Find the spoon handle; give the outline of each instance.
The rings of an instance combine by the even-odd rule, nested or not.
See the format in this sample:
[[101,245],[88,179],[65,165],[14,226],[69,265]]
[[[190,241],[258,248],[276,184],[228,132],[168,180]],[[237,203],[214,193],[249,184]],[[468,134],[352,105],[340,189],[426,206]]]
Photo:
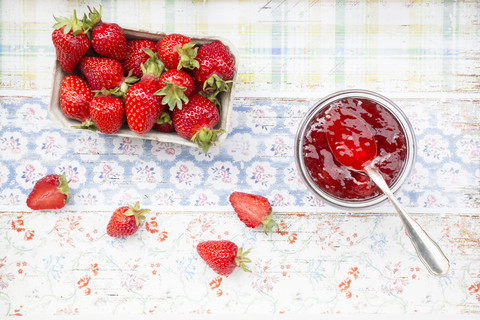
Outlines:
[[377,185],[388,197],[399,214],[409,237],[416,251],[418,256],[430,273],[436,276],[444,276],[448,273],[450,265],[449,261],[436,242],[432,240],[429,236],[415,220],[411,218],[407,212],[403,208],[388,186],[384,179],[377,169],[370,166],[365,169],[370,177]]

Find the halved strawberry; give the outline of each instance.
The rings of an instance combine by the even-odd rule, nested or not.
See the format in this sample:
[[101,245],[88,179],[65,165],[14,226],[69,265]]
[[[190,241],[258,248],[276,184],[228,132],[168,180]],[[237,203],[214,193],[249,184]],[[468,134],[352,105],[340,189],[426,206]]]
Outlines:
[[50,174],[38,180],[34,186],[26,201],[28,207],[34,210],[59,209],[65,206],[68,201],[70,193],[69,192],[68,182],[66,179],[65,173],[60,175],[56,174]]
[[267,198],[259,195],[240,192],[233,192],[228,199],[241,221],[244,222],[247,227],[255,228],[261,224],[263,224],[264,233],[272,232],[273,228],[278,228],[277,223],[272,218],[272,211],[271,206]]

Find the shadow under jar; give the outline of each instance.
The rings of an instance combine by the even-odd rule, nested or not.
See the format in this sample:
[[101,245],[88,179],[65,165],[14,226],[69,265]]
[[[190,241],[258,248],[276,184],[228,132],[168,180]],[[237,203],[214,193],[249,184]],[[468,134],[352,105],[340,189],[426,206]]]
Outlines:
[[374,135],[377,146],[377,156],[374,161],[376,166],[393,192],[397,191],[409,176],[415,162],[416,146],[414,131],[406,116],[395,103],[383,96],[374,92],[363,90],[346,90],[337,92],[326,97],[317,103],[309,110],[300,123],[295,140],[295,158],[299,173],[309,189],[318,197],[329,204],[342,208],[364,208],[376,205],[388,199],[367,174],[349,169],[338,162],[332,153],[327,141],[325,130],[325,112],[332,107],[344,108],[364,120]]

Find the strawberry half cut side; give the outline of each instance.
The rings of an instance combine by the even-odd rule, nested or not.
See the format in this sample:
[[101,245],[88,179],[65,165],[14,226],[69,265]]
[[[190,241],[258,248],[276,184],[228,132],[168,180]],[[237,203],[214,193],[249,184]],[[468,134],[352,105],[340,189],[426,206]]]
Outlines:
[[273,219],[271,206],[267,198],[260,195],[252,194],[241,192],[233,192],[228,199],[241,221],[244,222],[247,227],[255,228],[262,223],[265,234],[272,233],[274,228],[277,229],[278,225]]
[[27,199],[27,206],[34,210],[59,209],[65,206],[69,199],[70,193],[68,183],[71,181],[67,181],[65,173],[60,174],[62,175],[52,174],[48,175],[38,180],[35,184]]

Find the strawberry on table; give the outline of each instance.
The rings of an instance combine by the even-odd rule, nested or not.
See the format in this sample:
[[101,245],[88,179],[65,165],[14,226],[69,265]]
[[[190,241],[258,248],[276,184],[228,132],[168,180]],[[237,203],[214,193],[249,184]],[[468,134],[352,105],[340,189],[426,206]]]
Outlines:
[[127,40],[122,28],[117,23],[106,23],[102,21],[102,8],[100,5],[100,13],[95,7],[93,11],[88,7],[90,11],[89,17],[90,19],[89,23],[92,27],[92,36],[91,41],[93,50],[97,53],[105,57],[114,59],[120,61],[124,59],[127,52]]
[[43,177],[36,182],[26,201],[28,207],[34,210],[59,209],[64,207],[67,202],[68,202],[70,194],[68,185],[69,181],[66,180],[65,172],[61,175],[55,174],[50,174]]
[[224,276],[228,276],[238,267],[245,271],[250,272],[250,270],[246,267],[246,263],[252,262],[246,256],[251,250],[244,251],[234,243],[228,240],[212,240],[198,243],[197,247],[197,251],[200,256],[207,264],[211,268],[220,275]]
[[179,34],[169,34],[157,43],[156,48],[160,58],[168,69],[177,69],[179,70],[183,68],[191,69],[198,68],[198,63],[195,59],[197,52],[197,48],[195,48],[195,43],[192,43],[189,37]]
[[81,128],[87,128],[91,127],[93,123],[90,121],[89,104],[92,99],[93,99],[94,95],[90,86],[85,80],[75,75],[68,75],[62,80],[60,88],[60,107],[65,116],[72,119],[78,120],[82,123]]
[[94,97],[89,105],[89,110],[91,118],[100,132],[107,134],[111,134],[115,133],[120,129],[124,122],[125,110],[124,101],[120,98],[113,95],[107,90],[102,90],[101,94]]
[[259,195],[240,192],[233,192],[228,199],[241,221],[244,222],[247,227],[255,228],[261,224],[263,224],[264,233],[272,232],[272,228],[278,228],[277,223],[272,218],[272,211],[271,206],[267,198]]
[[148,209],[140,209],[140,205],[139,202],[136,202],[135,206],[127,205],[129,206],[123,206],[115,210],[111,217],[109,222],[107,226],[107,234],[112,237],[124,237],[132,235],[137,232],[139,226],[145,218],[145,214],[151,211]]
[[149,59],[149,55],[143,49],[149,49],[155,52],[155,42],[148,40],[127,40],[126,54],[125,59],[121,61],[124,71],[125,76],[130,72],[132,72],[132,75],[138,78],[142,77],[143,73],[141,69],[141,64],[145,64],[148,59]]
[[74,11],[73,19],[63,18],[65,17],[58,18],[54,17],[57,22],[53,27],[55,29],[52,34],[52,39],[56,52],[57,59],[59,62],[63,70],[67,73],[72,73],[81,59],[86,53],[90,47],[90,41],[86,34],[85,30],[89,28],[83,22],[78,20],[76,16],[76,12]]
[[182,109],[175,108],[173,112],[173,124],[176,132],[184,138],[196,142],[201,149],[206,153],[216,140],[219,134],[225,131],[221,129],[213,129],[219,120],[219,113],[214,103],[199,94],[197,94],[190,97],[188,103],[184,105]]
[[82,58],[79,64],[81,70],[93,90],[98,90],[105,89],[109,90],[121,85],[124,79],[123,74],[123,69],[121,63],[114,59],[99,57],[87,56]]
[[194,88],[194,82],[190,75],[183,71],[174,69],[172,69],[163,73],[159,80],[159,90],[155,94],[164,96],[162,100],[162,105],[167,105],[172,112],[175,107],[181,109],[184,103],[188,103],[188,98],[192,92]]
[[164,68],[164,65],[154,52],[148,49],[144,49],[150,56],[145,66],[142,65],[143,75],[140,81],[131,86],[126,94],[125,103],[127,122],[130,129],[136,133],[141,135],[150,131],[163,111],[164,107],[161,103],[161,96],[153,94],[159,89],[159,85],[158,81]]

